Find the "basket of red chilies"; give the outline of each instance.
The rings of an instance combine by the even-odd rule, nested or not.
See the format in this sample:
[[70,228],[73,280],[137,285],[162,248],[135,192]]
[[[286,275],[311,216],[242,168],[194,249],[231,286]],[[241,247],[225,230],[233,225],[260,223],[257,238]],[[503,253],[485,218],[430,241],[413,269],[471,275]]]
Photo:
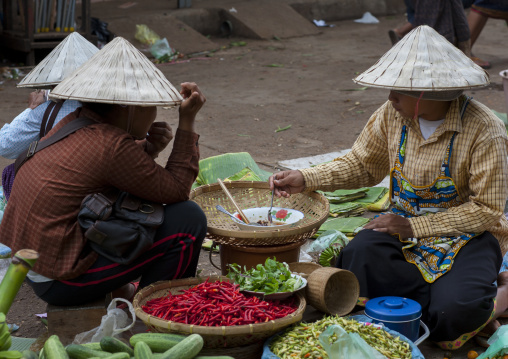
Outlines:
[[191,278],[158,282],[144,288],[136,294],[133,303],[137,317],[141,319],[152,332],[189,334],[194,333],[200,334],[204,338],[204,348],[234,347],[243,346],[262,341],[279,331],[301,320],[306,304],[304,297],[298,293],[284,300],[265,301],[259,298],[239,292],[238,285],[232,283],[228,277],[215,277],[205,278]]

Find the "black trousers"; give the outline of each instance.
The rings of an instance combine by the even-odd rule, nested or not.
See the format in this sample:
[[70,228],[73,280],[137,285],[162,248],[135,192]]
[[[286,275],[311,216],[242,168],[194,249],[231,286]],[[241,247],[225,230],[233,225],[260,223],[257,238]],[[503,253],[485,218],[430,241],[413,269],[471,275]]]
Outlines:
[[451,270],[432,283],[427,283],[416,266],[406,261],[401,249],[405,245],[388,234],[370,230],[362,230],[342,251],[336,264],[338,268],[347,269],[355,274],[360,284],[360,296],[368,299],[384,296],[399,296],[413,299],[422,305],[422,320],[429,327],[430,333],[429,339],[440,342],[457,340],[462,334],[474,331],[487,322],[494,309],[494,299],[497,293],[497,288],[494,284],[502,263],[502,256],[499,244],[496,238],[488,232],[472,239],[461,249],[456,256]]
[[65,281],[33,282],[27,279],[28,284],[32,287],[36,295],[49,304],[67,306],[81,304],[102,298],[108,293],[130,282],[140,278],[140,289],[156,281],[190,277],[195,276],[202,242],[206,235],[207,227],[206,216],[198,205],[191,201],[187,201],[164,206],[165,216],[163,224],[158,228],[152,247],[129,265],[121,265],[111,261],[105,257],[99,256],[97,260],[85,273],[74,279]]

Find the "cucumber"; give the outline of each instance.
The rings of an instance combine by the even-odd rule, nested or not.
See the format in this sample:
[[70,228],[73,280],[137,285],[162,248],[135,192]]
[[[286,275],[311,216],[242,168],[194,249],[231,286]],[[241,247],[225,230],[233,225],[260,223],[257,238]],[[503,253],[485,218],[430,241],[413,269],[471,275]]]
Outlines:
[[148,345],[144,342],[137,342],[134,348],[134,355],[135,359],[151,359],[152,357],[152,352]]
[[38,354],[33,351],[29,350],[24,350],[23,352],[22,350],[23,359],[37,359],[39,358]]
[[[94,357],[99,357],[103,358],[113,355],[110,353],[92,349],[82,345],[76,344],[69,344],[65,349],[68,355],[72,359],[86,359]],[[46,359],[51,359],[53,358],[48,358],[46,355]]]
[[69,356],[66,351],[58,336],[56,335],[51,335],[46,341],[44,345],[44,353],[45,359],[69,359]]
[[153,353],[163,353],[177,344],[187,337],[183,335],[174,334],[166,333],[139,333],[131,336],[130,341],[131,346],[135,347],[136,343],[142,341],[146,343],[149,347]]
[[134,351],[130,346],[118,339],[110,336],[107,336],[102,338],[100,342],[100,346],[103,351],[106,351],[112,353],[119,353],[121,352],[126,353],[130,356],[134,356]]
[[0,359],[21,359],[23,355],[22,354],[21,352],[14,350],[9,350],[5,351],[0,351]]
[[101,351],[102,349],[100,343],[101,342],[93,342],[89,343],[84,343],[79,345],[81,345],[89,348],[95,350]]
[[120,352],[116,353],[110,355],[105,359],[130,359],[130,357],[128,353],[123,352]]
[[164,353],[161,359],[172,359],[176,358],[181,359],[191,359],[195,357],[200,352],[203,347],[204,342],[202,337],[198,334],[191,334],[180,342],[165,352]]

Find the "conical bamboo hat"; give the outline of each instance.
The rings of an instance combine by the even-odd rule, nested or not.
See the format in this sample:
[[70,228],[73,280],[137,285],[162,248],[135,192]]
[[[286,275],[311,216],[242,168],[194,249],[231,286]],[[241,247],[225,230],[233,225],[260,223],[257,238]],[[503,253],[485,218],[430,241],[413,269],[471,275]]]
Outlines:
[[431,27],[423,25],[414,29],[387,52],[370,68],[355,78],[354,82],[361,85],[395,90],[418,91],[443,91],[473,88],[487,86],[490,82],[488,73],[470,59],[460,50],[453,45]]
[[164,75],[148,58],[122,37],[116,37],[81,67],[59,84],[50,94],[50,98],[59,99],[71,99],[80,101],[143,106],[171,106],[180,104],[183,98]]
[[74,32],[69,35],[46,57],[31,71],[28,73],[18,85],[18,87],[25,87],[42,88],[56,86],[67,76],[73,72],[95,54],[100,50],[96,47],[77,32]]

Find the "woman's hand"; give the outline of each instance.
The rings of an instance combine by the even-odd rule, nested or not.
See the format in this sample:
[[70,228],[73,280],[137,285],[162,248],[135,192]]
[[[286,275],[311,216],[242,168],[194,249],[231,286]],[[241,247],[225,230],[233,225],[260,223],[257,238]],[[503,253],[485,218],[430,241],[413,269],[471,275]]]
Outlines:
[[303,191],[305,187],[305,181],[303,176],[301,172],[297,170],[292,170],[290,171],[285,171],[277,173],[273,175],[269,178],[270,190],[275,191],[275,195],[278,197],[282,196],[287,198],[292,194],[299,193]]
[[179,128],[183,130],[194,131],[194,125],[195,117],[203,105],[206,101],[205,97],[195,83],[190,83],[186,82],[181,84],[182,88],[180,92],[184,99],[180,106],[179,111]]
[[369,229],[390,234],[398,234],[401,239],[413,238],[414,236],[409,220],[407,218],[394,214],[385,214],[375,218],[364,226],[365,229]]
[[159,153],[163,151],[174,137],[170,125],[165,122],[154,122],[151,126],[148,132],[146,139],[146,151],[151,157],[155,159]]
[[38,90],[34,91],[29,94],[28,103],[28,107],[33,110],[34,109],[41,104],[47,101],[46,98],[46,91],[42,90]]

